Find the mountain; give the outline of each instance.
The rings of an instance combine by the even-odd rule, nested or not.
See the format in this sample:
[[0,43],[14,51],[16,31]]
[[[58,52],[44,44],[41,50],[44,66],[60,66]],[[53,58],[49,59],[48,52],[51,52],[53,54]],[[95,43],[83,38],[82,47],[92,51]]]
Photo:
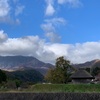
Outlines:
[[[93,65],[91,69],[93,71],[93,70],[96,71],[97,70],[98,72],[100,72],[100,60],[96,61]],[[96,69],[95,68],[96,68]],[[95,69],[95,70],[94,69]]]
[[44,78],[44,77],[41,73],[33,69],[22,69],[24,70],[19,70],[10,72],[6,71],[5,72],[8,78],[8,79],[13,80],[18,79],[22,81],[23,82],[35,82],[33,83],[42,82]]
[[52,67],[54,66],[48,63],[45,63],[41,61],[40,61],[34,57],[29,56],[31,57],[27,56],[0,56],[0,69],[9,71],[13,71],[22,69],[26,69],[31,68],[36,70],[42,73],[43,74],[45,74],[47,70],[51,67]]
[[97,64],[98,63],[100,67],[100,60],[98,59],[90,61],[84,63],[78,64],[72,64],[73,67],[78,68],[90,68]]
[[[55,67],[51,64],[42,62],[43,61],[40,61],[34,57],[28,56],[0,56],[0,69],[10,71],[15,71],[19,70],[17,71],[24,69],[22,70],[26,69],[25,70],[33,69],[37,71],[38,71],[44,75],[45,75],[48,69],[52,67]],[[73,67],[78,68],[90,68],[95,65],[98,61],[99,63],[100,61],[100,60],[96,59],[96,60],[89,61],[81,64],[72,64]],[[100,63],[97,65],[99,66],[100,64]]]

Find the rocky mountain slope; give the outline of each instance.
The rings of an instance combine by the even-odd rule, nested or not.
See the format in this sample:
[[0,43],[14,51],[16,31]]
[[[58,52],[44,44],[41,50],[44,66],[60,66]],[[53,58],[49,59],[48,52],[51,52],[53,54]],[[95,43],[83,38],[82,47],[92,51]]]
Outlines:
[[40,61],[37,59],[33,57],[25,56],[0,56],[0,69],[10,71],[21,70],[19,69],[23,70],[21,69],[26,69],[31,68],[36,70],[42,73],[43,74],[45,74],[47,70],[51,67],[52,67],[54,66],[48,63],[45,63],[41,61]]

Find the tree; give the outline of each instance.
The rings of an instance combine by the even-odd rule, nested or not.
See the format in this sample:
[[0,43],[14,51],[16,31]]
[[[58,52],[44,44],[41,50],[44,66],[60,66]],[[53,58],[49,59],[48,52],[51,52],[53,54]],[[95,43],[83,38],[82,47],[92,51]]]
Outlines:
[[91,67],[91,73],[93,76],[97,76],[100,72],[100,61],[96,61]]
[[20,87],[21,83],[22,82],[18,79],[16,79],[15,82],[17,89]]
[[7,81],[7,77],[5,73],[0,69],[0,83],[5,82]]
[[56,59],[56,61],[55,68],[49,70],[46,75],[45,78],[46,80],[52,83],[67,83],[69,80],[70,74],[71,76],[71,70],[72,72],[73,68],[70,64],[70,61],[63,58],[65,57],[62,56]]
[[98,67],[94,67],[96,68],[93,68],[91,72],[93,76],[95,76],[99,74],[100,72],[100,68]]

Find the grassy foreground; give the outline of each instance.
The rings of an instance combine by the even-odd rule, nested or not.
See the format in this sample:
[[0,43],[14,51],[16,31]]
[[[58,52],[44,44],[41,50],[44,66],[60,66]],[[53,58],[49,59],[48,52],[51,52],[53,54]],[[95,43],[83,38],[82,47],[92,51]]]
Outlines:
[[100,84],[37,84],[30,87],[32,88],[28,91],[35,92],[43,92],[41,93],[46,92],[51,92],[49,93],[54,92],[52,93],[57,92],[77,92],[81,93],[85,92],[89,93],[93,93],[96,92],[94,93],[99,92],[100,94]]
[[64,93],[68,92],[81,93],[100,93],[100,84],[34,84],[36,85],[31,85],[29,88],[25,89],[19,89],[21,90],[14,89],[16,90],[12,89],[8,89],[0,88],[0,94],[2,92],[6,93],[5,92],[9,93],[9,92],[13,93],[14,92],[21,92],[19,93],[23,92],[27,92],[38,93],[58,93],[63,92]]

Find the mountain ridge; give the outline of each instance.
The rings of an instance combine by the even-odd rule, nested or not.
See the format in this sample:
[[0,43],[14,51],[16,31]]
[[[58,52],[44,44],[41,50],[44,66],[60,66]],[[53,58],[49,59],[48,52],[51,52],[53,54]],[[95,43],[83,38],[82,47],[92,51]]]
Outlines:
[[[31,68],[36,70],[42,73],[43,74],[45,74],[46,71],[51,67],[53,67],[53,65],[48,63],[45,63],[39,60],[34,57],[30,56],[23,56],[17,55],[19,56],[0,56],[0,69],[9,71],[13,71],[26,68],[26,69]],[[44,73],[43,72],[44,70]]]
[[[45,75],[49,68],[51,68],[55,66],[49,63],[45,63],[39,60],[34,57],[30,56],[22,56],[18,55],[16,56],[0,56],[0,69],[10,71],[20,70],[27,69],[25,70],[30,69],[34,69],[38,71],[44,75]],[[84,62],[86,63],[76,64],[72,64],[73,67],[78,68],[90,68],[96,63],[100,62],[100,60],[99,59],[95,59],[95,60]]]
[[76,64],[72,64],[73,67],[78,68],[90,68],[96,63],[100,62],[100,59],[96,59],[94,60],[85,62],[85,63]]

